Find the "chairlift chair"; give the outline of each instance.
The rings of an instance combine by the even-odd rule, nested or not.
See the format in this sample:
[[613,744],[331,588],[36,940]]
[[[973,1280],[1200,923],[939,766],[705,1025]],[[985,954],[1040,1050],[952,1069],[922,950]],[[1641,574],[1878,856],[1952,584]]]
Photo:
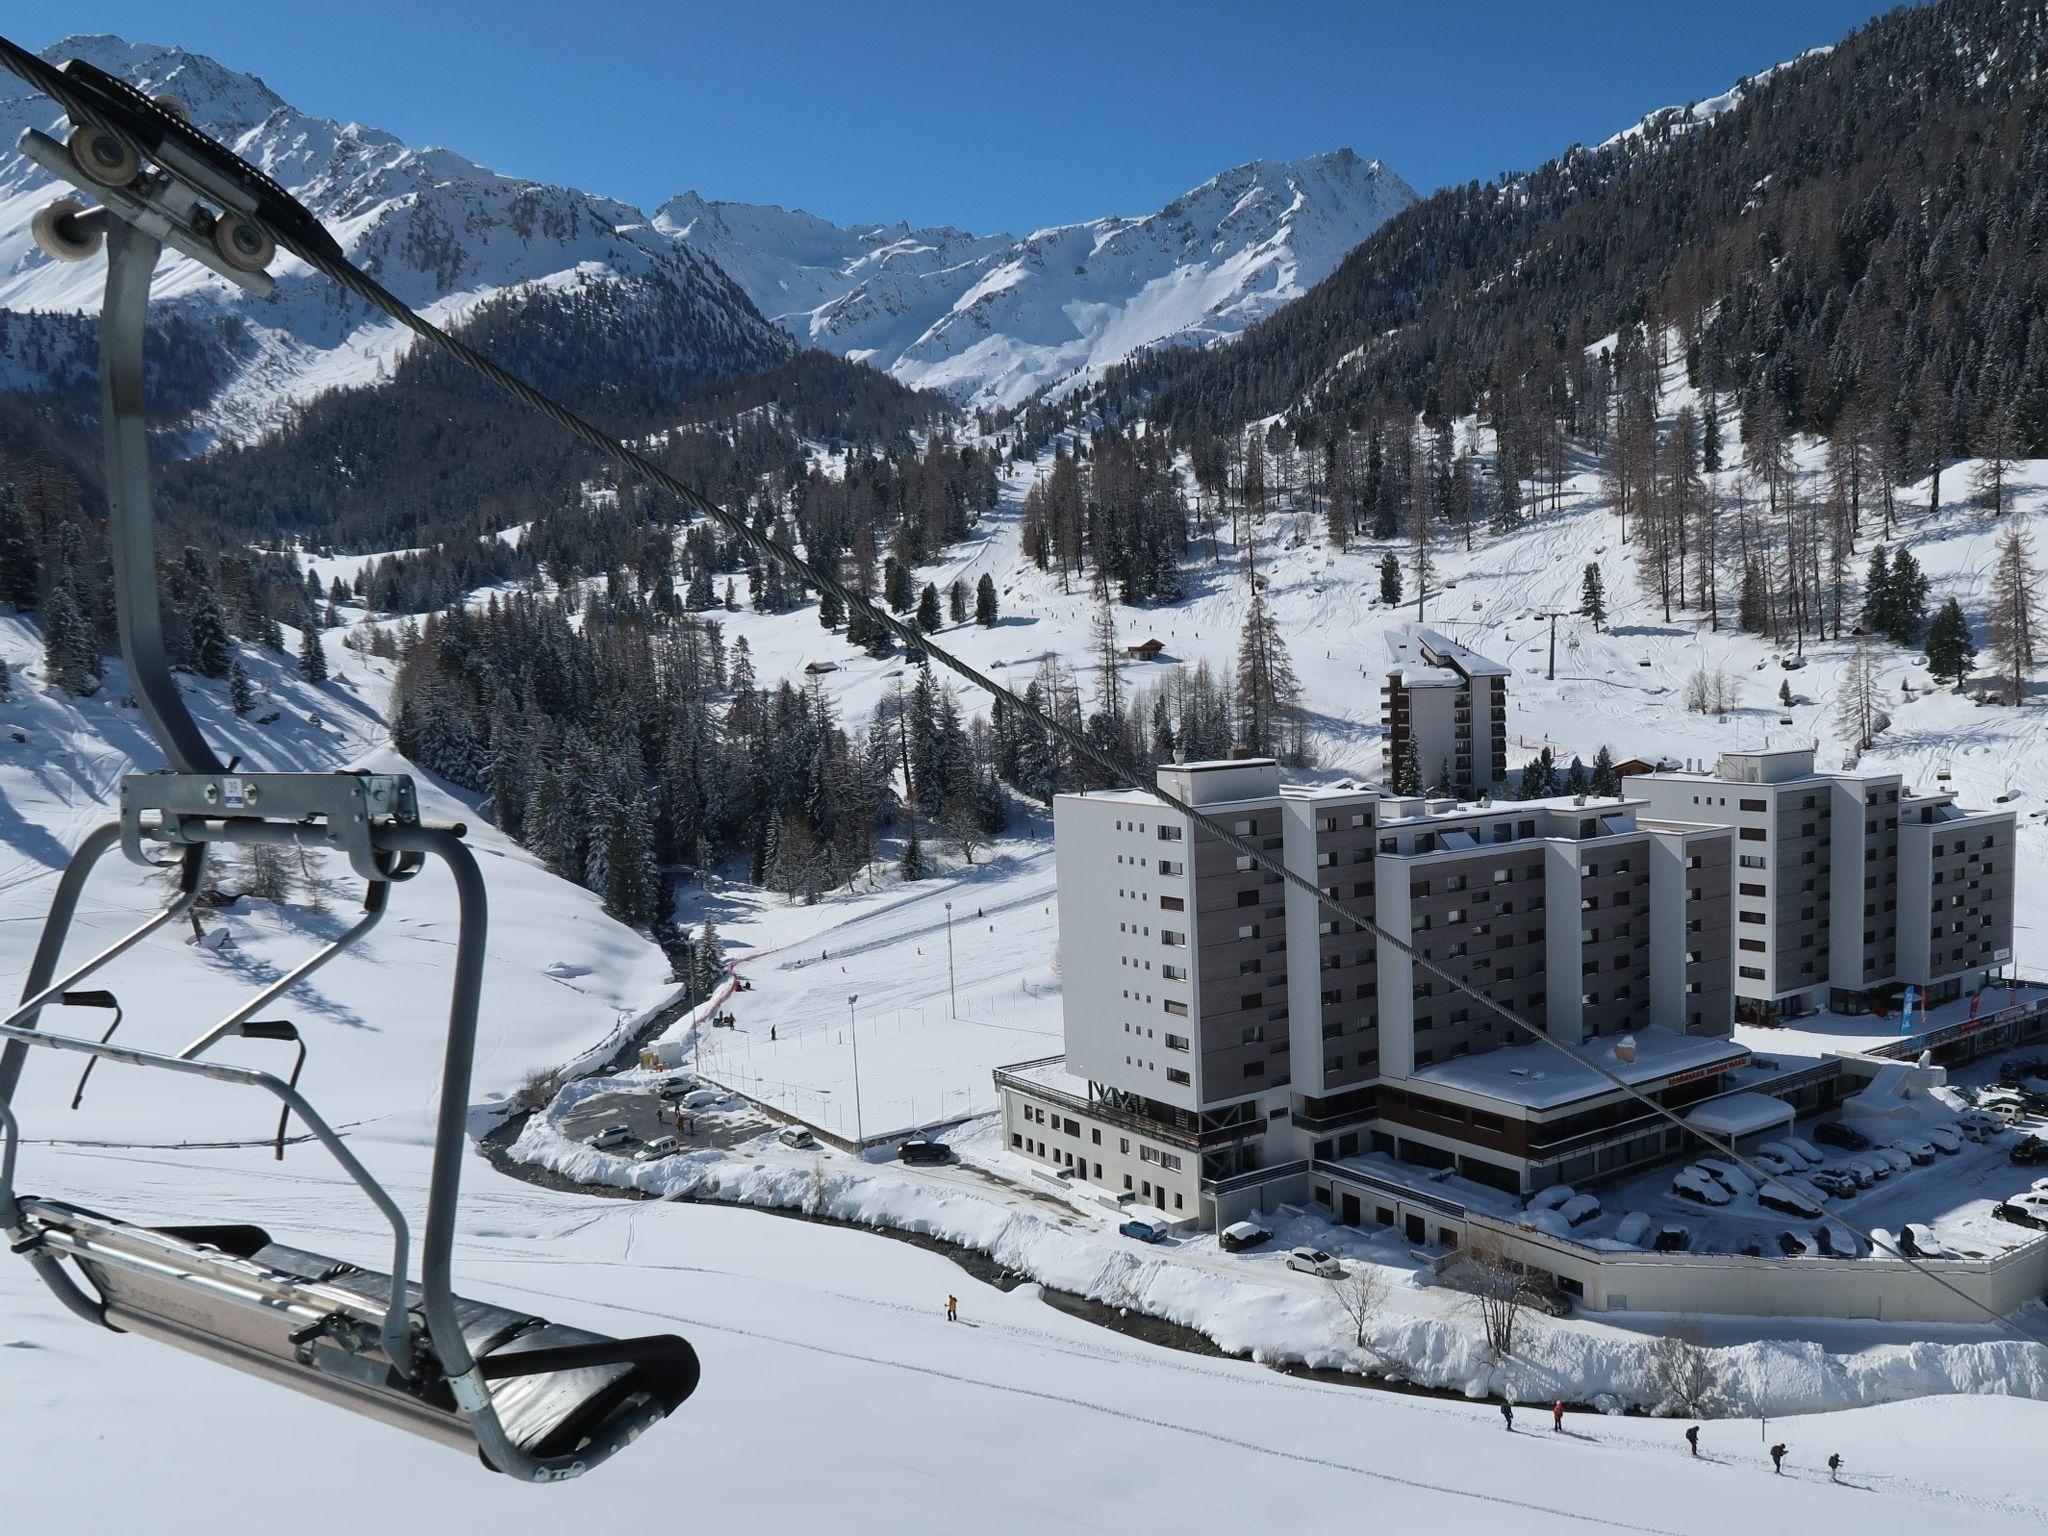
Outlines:
[[[70,1312],[110,1330],[147,1335],[477,1454],[488,1467],[526,1481],[561,1481],[595,1467],[657,1424],[695,1390],[700,1366],[688,1342],[670,1335],[616,1340],[454,1294],[450,1276],[488,912],[483,880],[460,827],[423,824],[408,774],[241,773],[217,756],[182,703],[163,645],[148,478],[142,349],[151,274],[166,244],[259,297],[273,292],[274,230],[308,246],[335,247],[316,219],[277,184],[186,121],[180,108],[77,60],[55,73],[2,38],[10,67],[42,78],[73,120],[65,141],[29,128],[18,145],[27,156],[98,203],[59,198],[33,215],[33,236],[49,257],[75,262],[108,253],[99,353],[109,526],[122,652],[140,710],[169,766],[122,780],[119,817],[86,835],[59,880],[18,1006],[0,1026],[0,1231]],[[73,1108],[99,1061],[254,1088],[278,1102],[277,1157],[294,1116],[358,1186],[390,1229],[389,1265],[383,1271],[278,1243],[261,1227],[233,1223],[145,1226],[16,1189],[20,1126],[12,1101],[31,1046],[86,1057]],[[306,1044],[291,1022],[256,1016],[377,925],[392,887],[414,877],[430,857],[446,865],[458,889],[459,925],[419,1279],[409,1279],[412,1236],[404,1213],[297,1087]],[[174,1054],[114,1043],[123,1015],[116,997],[81,984],[195,904],[207,848],[220,844],[326,848],[340,852],[366,884],[362,915],[351,927]],[[60,976],[58,963],[86,880],[116,844],[135,864],[177,868],[176,892],[157,914]],[[287,1078],[208,1058],[229,1037],[295,1044],[298,1057]],[[113,1021],[98,1037],[41,1030],[44,1008],[111,1009]]]

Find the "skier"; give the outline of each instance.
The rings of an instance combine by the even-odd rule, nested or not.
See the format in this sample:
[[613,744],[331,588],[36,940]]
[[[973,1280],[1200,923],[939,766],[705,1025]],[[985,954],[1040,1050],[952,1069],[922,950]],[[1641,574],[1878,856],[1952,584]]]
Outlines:
[[1501,1410],[1506,1430],[1511,1433],[1513,1429],[1513,1408],[1512,1403],[1504,1399],[1501,1405]]
[[1838,1453],[1832,1453],[1829,1458],[1827,1463],[1830,1473],[1830,1482],[1839,1482],[1839,1471],[1842,1459]]
[[946,1299],[946,1317],[948,1322],[957,1322],[957,1298],[949,1294]]
[[777,1037],[777,1026],[771,1025],[771,1030],[770,1037],[772,1042],[776,1041]]
[[1554,1401],[1552,1411],[1554,1432],[1561,1432],[1564,1413],[1564,1409],[1561,1399]]
[[1690,1447],[1692,1457],[1696,1459],[1700,1455],[1698,1450],[1700,1428],[1697,1424],[1688,1428],[1685,1435]]
[[1779,1443],[1772,1446],[1769,1453],[1774,1465],[1774,1470],[1778,1475],[1782,1475],[1782,1462],[1787,1452],[1787,1446],[1783,1443]]

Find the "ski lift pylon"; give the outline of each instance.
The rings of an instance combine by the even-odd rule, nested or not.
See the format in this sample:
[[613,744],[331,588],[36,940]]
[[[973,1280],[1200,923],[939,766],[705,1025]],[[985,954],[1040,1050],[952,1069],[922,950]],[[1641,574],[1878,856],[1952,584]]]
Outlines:
[[[163,645],[148,478],[142,347],[151,275],[166,244],[259,297],[272,292],[273,231],[332,247],[318,221],[277,184],[184,120],[182,110],[77,60],[56,71],[0,38],[7,65],[61,101],[74,123],[64,142],[31,128],[19,140],[24,154],[99,204],[61,198],[34,216],[35,240],[55,260],[108,259],[100,351],[108,525],[121,644],[140,710],[169,769],[122,780],[119,817],[87,834],[60,877],[18,1006],[0,1022],[0,1232],[68,1309],[92,1324],[152,1337],[478,1454],[489,1467],[529,1482],[562,1481],[595,1467],[661,1421],[695,1390],[700,1366],[688,1342],[672,1335],[616,1340],[455,1295],[450,1277],[487,923],[485,884],[460,827],[421,823],[412,778],[398,774],[237,773],[221,762],[182,702]],[[367,1197],[390,1231],[389,1266],[380,1270],[283,1245],[253,1224],[141,1226],[16,1188],[21,1126],[12,1100],[32,1046],[117,1065],[221,1081],[267,1094],[280,1105],[276,1155],[295,1117]],[[460,918],[418,1281],[410,1280],[412,1236],[405,1214],[297,1087],[306,1044],[294,1024],[255,1015],[371,931],[393,886],[415,876],[430,857],[444,864],[455,883]],[[338,850],[366,883],[361,919],[173,1055],[113,1042],[123,1014],[112,994],[80,985],[195,905],[207,847],[224,843]],[[58,965],[86,880],[116,845],[136,864],[177,868],[177,889],[162,910],[60,977]],[[207,1058],[210,1048],[229,1036],[297,1045],[290,1078]],[[98,1038],[41,1030],[42,1009],[65,1005],[113,1010],[113,1024]]]

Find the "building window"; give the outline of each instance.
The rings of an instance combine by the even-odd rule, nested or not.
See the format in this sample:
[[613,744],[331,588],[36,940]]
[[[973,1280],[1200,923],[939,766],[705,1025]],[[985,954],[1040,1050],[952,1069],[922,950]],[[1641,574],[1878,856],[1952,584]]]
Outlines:
[[1170,1067],[1166,1071],[1166,1076],[1169,1083],[1181,1086],[1191,1086],[1191,1078],[1188,1072]]

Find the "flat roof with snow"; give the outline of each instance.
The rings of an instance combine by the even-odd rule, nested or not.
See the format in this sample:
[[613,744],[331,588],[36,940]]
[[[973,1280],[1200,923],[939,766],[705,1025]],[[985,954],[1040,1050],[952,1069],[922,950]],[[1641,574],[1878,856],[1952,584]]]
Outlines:
[[[1614,1090],[1612,1083],[1548,1043],[1531,1041],[1424,1067],[1412,1073],[1412,1080],[1432,1087],[1482,1097],[1534,1111],[1547,1111]],[[1585,1043],[1581,1049],[1611,1073],[1634,1088],[1687,1074],[1703,1076],[1740,1065],[1750,1054],[1749,1049],[1727,1038],[1681,1035],[1660,1027],[1647,1027],[1626,1036],[1606,1037]],[[1615,1052],[1620,1041],[1628,1037],[1635,1041],[1634,1061],[1624,1061]]]
[[1759,1092],[1741,1092],[1714,1099],[1687,1113],[1684,1118],[1690,1127],[1727,1139],[1751,1135],[1791,1124],[1796,1117],[1793,1106],[1785,1101]]

